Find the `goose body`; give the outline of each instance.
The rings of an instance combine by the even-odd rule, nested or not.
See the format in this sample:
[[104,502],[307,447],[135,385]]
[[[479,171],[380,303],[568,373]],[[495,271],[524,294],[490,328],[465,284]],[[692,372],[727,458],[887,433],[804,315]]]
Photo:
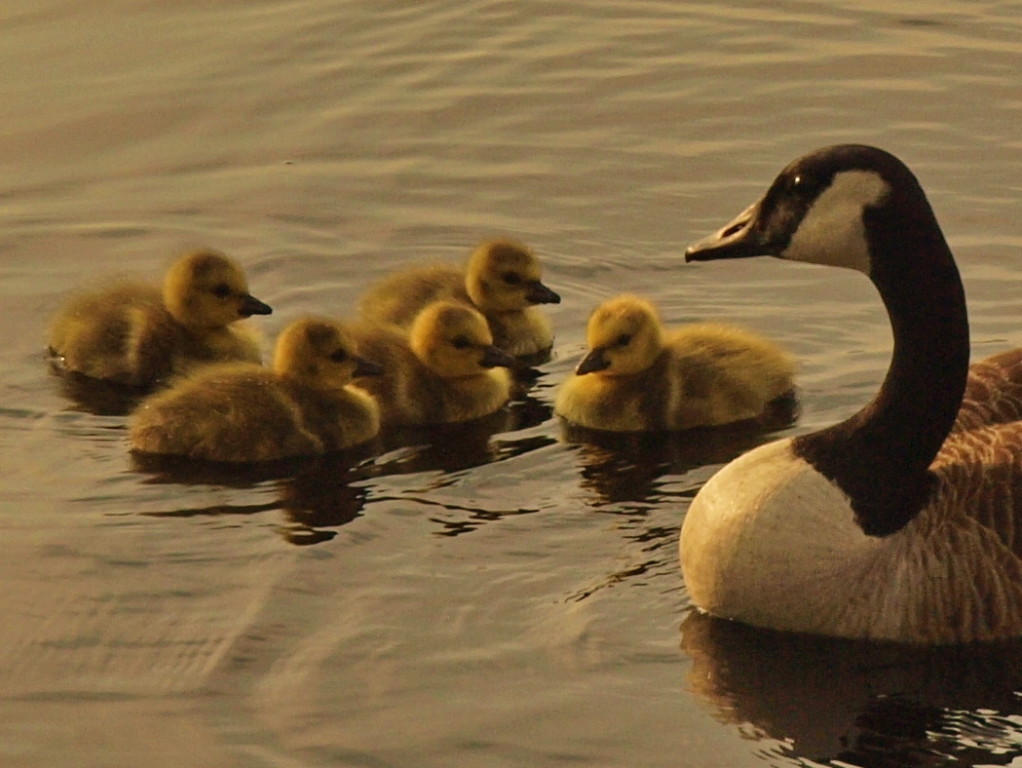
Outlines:
[[357,383],[378,400],[384,424],[397,426],[417,426],[464,421],[488,415],[502,408],[510,397],[511,377],[507,368],[515,364],[512,357],[495,346],[485,319],[478,312],[463,304],[441,301],[430,305],[420,312],[407,333],[395,326],[366,324],[356,328],[355,333],[360,350],[384,366],[383,375]]
[[368,441],[379,431],[379,410],[372,397],[348,384],[357,376],[379,374],[379,367],[356,354],[355,343],[346,328],[326,318],[305,318],[289,325],[277,341],[272,371],[251,363],[225,363],[203,367],[143,401],[133,415],[130,427],[131,448],[144,453],[183,456],[198,459],[228,462],[264,461],[330,452]]
[[421,310],[434,301],[443,300],[460,302],[473,307],[485,316],[494,339],[494,345],[517,358],[528,358],[549,353],[554,341],[550,319],[535,306],[546,303],[559,303],[560,297],[541,282],[541,268],[535,255],[526,245],[513,240],[501,239],[484,242],[471,254],[465,269],[443,264],[410,269],[392,276],[369,289],[361,300],[360,308],[363,318],[376,323],[390,323],[407,329]]
[[141,387],[152,387],[199,364],[224,361],[261,362],[259,336],[247,327],[233,324],[252,315],[270,315],[271,308],[250,294],[243,270],[231,259],[216,251],[202,250],[188,254],[174,263],[166,274],[162,287],[143,283],[119,283],[104,290],[81,294],[70,299],[58,312],[50,328],[49,347],[65,370],[112,382]]
[[816,150],[786,167],[762,197],[718,233],[688,248],[689,261],[762,255],[856,269],[866,274],[878,289],[892,323],[894,347],[889,371],[875,398],[851,418],[827,429],[761,446],[731,462],[710,479],[693,500],[681,529],[680,554],[685,583],[696,606],[713,614],[775,629],[849,637],[935,644],[999,639],[1022,636],[1022,422],[1016,420],[1022,406],[1021,350],[1005,353],[969,367],[969,339],[964,293],[954,260],[924,193],[914,175],[895,157],[871,146],[843,145]]
[[766,411],[769,403],[793,393],[794,364],[792,358],[768,339],[736,326],[708,323],[695,324],[672,330],[664,329],[654,305],[636,296],[622,295],[602,303],[590,316],[587,329],[588,352],[569,379],[560,386],[554,410],[570,422],[592,429],[628,432],[683,429],[722,425],[759,418]]

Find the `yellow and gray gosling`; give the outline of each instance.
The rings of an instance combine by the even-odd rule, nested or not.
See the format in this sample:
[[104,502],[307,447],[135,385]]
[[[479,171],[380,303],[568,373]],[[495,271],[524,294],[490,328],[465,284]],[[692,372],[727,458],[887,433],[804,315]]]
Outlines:
[[214,250],[200,250],[182,257],[171,266],[161,286],[142,283],[119,283],[107,289],[73,296],[56,315],[49,332],[49,347],[62,369],[94,378],[139,387],[153,387],[200,364],[225,361],[261,362],[259,337],[253,330],[236,322],[254,315],[269,315],[272,308],[250,295],[244,271],[234,260]]
[[142,453],[172,455],[223,462],[250,462],[326,453],[366,442],[377,434],[380,424],[378,405],[370,395],[350,385],[355,378],[380,374],[380,366],[361,357],[347,328],[328,318],[311,317],[294,322],[286,328],[277,341],[272,370],[250,363],[228,363],[206,366],[175,382],[173,386],[144,400],[130,419],[131,448]]
[[729,325],[702,323],[665,331],[655,307],[649,301],[627,293],[604,302],[593,311],[587,325],[588,352],[572,376],[560,386],[554,410],[571,423],[593,429],[622,432],[673,430],[717,426],[759,418],[777,398],[793,396],[795,366],[792,357],[771,341],[742,328]]
[[367,291],[360,302],[361,316],[370,322],[391,323],[407,329],[424,306],[438,300],[452,300],[470,305],[483,314],[490,328],[496,346],[517,358],[529,358],[548,355],[553,343],[552,322],[534,305],[560,302],[560,296],[542,283],[540,265],[533,251],[522,243],[508,238],[482,242],[471,255],[464,269],[446,265],[437,265],[410,269],[387,278]]
[[357,383],[378,399],[384,424],[412,426],[465,421],[491,414],[503,407],[510,397],[511,377],[507,368],[515,364],[510,355],[494,346],[492,335],[483,316],[467,305],[441,300],[430,305],[419,313],[407,334],[395,326],[364,324],[355,331],[359,347],[384,367],[384,375]]

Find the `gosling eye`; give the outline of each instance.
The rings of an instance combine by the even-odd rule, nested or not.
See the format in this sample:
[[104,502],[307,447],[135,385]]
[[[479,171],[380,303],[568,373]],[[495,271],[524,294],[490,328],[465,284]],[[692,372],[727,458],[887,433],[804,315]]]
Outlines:
[[521,276],[517,273],[512,271],[507,271],[502,276],[504,283],[510,286],[516,286],[522,284],[523,281]]
[[228,297],[231,293],[231,289],[229,285],[225,283],[220,283],[211,288],[211,293],[218,298],[222,299]]
[[453,339],[451,343],[455,348],[460,350],[465,349],[471,346],[471,341],[467,337],[463,336],[458,336]]
[[332,361],[336,363],[342,363],[346,361],[349,356],[345,349],[337,349],[329,356]]
[[632,338],[632,334],[621,334],[616,341],[616,346],[622,347],[626,346],[631,342]]

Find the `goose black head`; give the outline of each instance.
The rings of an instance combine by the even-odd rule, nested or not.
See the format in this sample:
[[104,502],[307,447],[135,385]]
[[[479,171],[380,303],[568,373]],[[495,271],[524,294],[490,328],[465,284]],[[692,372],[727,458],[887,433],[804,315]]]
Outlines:
[[768,255],[791,260],[852,268],[870,275],[877,242],[891,239],[898,229],[912,228],[913,222],[920,222],[925,228],[937,226],[932,211],[916,178],[900,160],[885,151],[865,145],[837,145],[816,150],[794,161],[782,170],[763,196],[716,233],[688,247],[685,260],[695,261]]

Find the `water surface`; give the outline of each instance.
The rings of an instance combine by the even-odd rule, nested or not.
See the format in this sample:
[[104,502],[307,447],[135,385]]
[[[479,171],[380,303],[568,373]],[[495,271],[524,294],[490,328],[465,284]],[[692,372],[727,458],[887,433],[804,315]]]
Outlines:
[[[397,1],[199,2],[8,0],[0,17],[0,286],[6,342],[0,349],[0,616],[0,762],[5,766],[615,766],[1022,765],[1022,652],[1014,645],[971,652],[929,652],[771,635],[692,615],[677,562],[677,532],[691,497],[720,464],[770,436],[742,431],[653,440],[586,441],[565,435],[550,411],[556,389],[581,355],[586,315],[597,301],[626,289],[650,296],[672,324],[705,319],[744,322],[783,342],[800,358],[804,416],[787,434],[835,422],[869,399],[886,368],[891,334],[874,292],[860,275],[766,260],[684,266],[682,249],[742,209],[789,159],[821,144],[873,142],[903,157],[922,179],[959,259],[970,301],[976,357],[1019,343],[1022,6],[1012,2],[784,3]],[[276,309],[262,324],[268,337],[307,310],[346,316],[366,283],[415,260],[463,260],[478,240],[506,233],[532,244],[563,303],[549,308],[558,334],[553,356],[523,401],[485,424],[415,434],[379,453],[326,458],[252,472],[138,464],[126,451],[125,418],[71,399],[42,361],[46,322],[68,290],[116,271],[157,278],[176,253],[199,244],[225,249],[245,263],[254,293]]]

